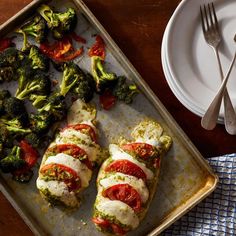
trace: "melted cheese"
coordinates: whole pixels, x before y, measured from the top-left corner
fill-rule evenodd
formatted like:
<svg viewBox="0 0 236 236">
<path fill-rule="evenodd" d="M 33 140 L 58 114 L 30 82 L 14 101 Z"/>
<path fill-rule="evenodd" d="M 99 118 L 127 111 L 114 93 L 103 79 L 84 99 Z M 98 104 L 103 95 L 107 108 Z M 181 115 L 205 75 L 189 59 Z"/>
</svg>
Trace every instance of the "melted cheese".
<svg viewBox="0 0 236 236">
<path fill-rule="evenodd" d="M 154 176 L 153 172 L 149 169 L 147 168 L 145 164 L 140 162 L 136 159 L 127 153 L 122 150 L 118 145 L 112 144 L 110 145 L 109 146 L 109 151 L 113 160 L 126 160 L 130 161 L 138 166 L 143 170 L 146 175 L 148 180 L 153 178 Z"/>
<path fill-rule="evenodd" d="M 67 186 L 64 182 L 54 181 L 46 181 L 39 178 L 38 178 L 36 182 L 37 188 L 43 192 L 45 190 L 46 190 L 50 193 L 52 197 L 56 197 L 57 198 L 66 205 L 71 207 L 75 207 L 79 205 L 79 202 L 75 195 L 75 193 L 71 192 L 70 193 Z"/>
<path fill-rule="evenodd" d="M 102 186 L 102 191 L 112 186 L 119 184 L 128 184 L 136 190 L 139 194 L 141 198 L 142 202 L 142 203 L 146 203 L 146 200 L 147 202 L 149 196 L 149 192 L 146 186 L 146 185 L 142 179 L 139 179 L 133 176 L 128 175 L 121 173 L 116 173 L 112 175 L 99 181 L 100 186 Z"/>
<path fill-rule="evenodd" d="M 120 201 L 116 200 L 109 200 L 108 198 L 100 197 L 96 205 L 96 209 L 103 214 L 108 216 L 115 217 L 116 221 L 117 220 L 122 224 L 126 225 L 132 228 L 132 229 L 136 228 L 139 224 L 139 219 L 132 208 L 126 204 Z"/>
<path fill-rule="evenodd" d="M 95 143 L 92 141 L 90 136 L 83 133 L 79 131 L 77 131 L 73 129 L 67 129 L 60 133 L 60 135 L 56 138 L 55 143 L 58 144 L 74 144 L 78 146 L 84 150 L 87 153 L 89 160 L 93 162 L 96 161 L 98 155 L 100 151 L 100 147 Z"/>
<path fill-rule="evenodd" d="M 88 186 L 92 175 L 92 171 L 84 164 L 79 161 L 81 160 L 76 159 L 69 155 L 62 153 L 60 153 L 55 156 L 51 156 L 46 160 L 45 165 L 55 163 L 64 165 L 72 169 L 77 173 L 81 180 L 81 185 L 83 188 Z"/>
</svg>

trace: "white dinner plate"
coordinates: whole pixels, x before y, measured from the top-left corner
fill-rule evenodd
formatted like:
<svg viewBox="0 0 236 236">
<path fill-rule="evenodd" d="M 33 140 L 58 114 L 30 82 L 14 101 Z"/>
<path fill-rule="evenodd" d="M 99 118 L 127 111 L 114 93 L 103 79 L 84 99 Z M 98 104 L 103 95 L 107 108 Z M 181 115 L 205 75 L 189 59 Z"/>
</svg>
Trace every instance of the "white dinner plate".
<svg viewBox="0 0 236 236">
<path fill-rule="evenodd" d="M 169 85 L 176 96 L 185 106 L 197 115 L 202 116 L 205 112 L 217 91 L 220 85 L 220 78 L 217 66 L 217 62 L 213 51 L 206 43 L 202 33 L 199 11 L 200 4 L 208 3 L 203 0 L 183 0 L 174 13 L 166 29 L 162 47 L 162 57 L 163 67 Z M 236 0 L 215 0 L 214 2 L 222 34 L 223 40 L 220 46 L 220 55 L 224 72 L 225 74 L 236 49 L 236 45 L 233 39 L 236 32 Z M 228 84 L 228 88 L 234 107 L 236 107 L 236 71 L 234 67 Z M 220 112 L 219 122 L 223 120 L 223 106 Z"/>
</svg>

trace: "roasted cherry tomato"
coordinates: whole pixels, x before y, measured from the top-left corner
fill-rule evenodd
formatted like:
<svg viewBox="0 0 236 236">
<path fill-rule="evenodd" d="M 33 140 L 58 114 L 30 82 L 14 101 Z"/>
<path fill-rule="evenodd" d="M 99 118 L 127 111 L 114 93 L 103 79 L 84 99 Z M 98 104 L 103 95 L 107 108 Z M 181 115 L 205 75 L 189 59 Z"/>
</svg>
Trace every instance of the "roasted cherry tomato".
<svg viewBox="0 0 236 236">
<path fill-rule="evenodd" d="M 22 151 L 22 156 L 21 158 L 25 160 L 29 169 L 33 167 L 36 163 L 38 158 L 38 153 L 31 145 L 26 142 L 28 141 L 22 140 L 20 143 L 20 147 Z"/>
<path fill-rule="evenodd" d="M 97 142 L 96 135 L 95 131 L 94 131 L 93 127 L 89 126 L 91 125 L 85 124 L 76 124 L 74 125 L 70 125 L 66 126 L 63 130 L 68 129 L 66 128 L 70 128 L 86 133 L 88 133 L 91 138 L 95 143 Z"/>
<path fill-rule="evenodd" d="M 121 227 L 118 225 L 114 223 L 109 222 L 108 220 L 99 218 L 98 217 L 96 218 L 92 218 L 92 221 L 98 226 L 102 229 L 107 230 L 109 229 L 113 231 L 115 235 L 117 235 L 121 236 L 126 234 L 127 232 L 127 230 L 125 230 Z"/>
<path fill-rule="evenodd" d="M 127 184 L 119 184 L 112 186 L 103 191 L 103 196 L 108 198 L 111 200 L 118 200 L 123 202 L 130 206 L 135 212 L 139 212 L 141 209 L 141 198 L 139 194 L 134 188 Z"/>
<path fill-rule="evenodd" d="M 63 181 L 68 187 L 69 191 L 78 190 L 81 186 L 81 182 L 79 177 L 75 171 L 69 167 L 59 164 L 54 163 L 52 164 L 48 164 L 41 167 L 40 172 L 43 176 L 48 177 L 52 180 L 54 180 Z"/>
<path fill-rule="evenodd" d="M 74 157 L 74 158 L 78 159 L 83 163 L 90 169 L 92 169 L 92 164 L 89 159 L 87 154 L 83 149 L 78 146 L 74 144 L 58 144 L 53 146 L 48 149 L 48 152 L 59 153 L 64 153 Z"/>
<path fill-rule="evenodd" d="M 155 156 L 155 151 L 152 145 L 144 143 L 128 143 L 130 144 L 126 144 L 121 147 L 124 151 L 129 151 L 133 152 L 139 156 L 141 158 L 146 159 L 153 156 L 154 154 Z"/>
<path fill-rule="evenodd" d="M 24 140 L 22 140 L 19 145 L 21 149 L 21 157 L 26 163 L 23 167 L 13 172 L 13 178 L 16 179 L 21 182 L 28 182 L 31 178 L 33 174 L 32 170 L 31 172 L 32 167 L 36 164 L 38 157 L 38 152 L 29 144 Z"/>
<path fill-rule="evenodd" d="M 85 44 L 86 43 L 86 39 L 85 39 L 82 37 L 78 35 L 74 32 L 73 31 L 70 35 L 75 41 Z"/>
<path fill-rule="evenodd" d="M 94 44 L 89 50 L 88 54 L 90 57 L 97 56 L 101 57 L 103 61 L 105 58 L 105 43 L 101 36 L 97 35 L 96 38 L 96 42 Z"/>
<path fill-rule="evenodd" d="M 13 38 L 4 38 L 0 39 L 0 52 L 1 52 L 10 47 L 15 45 L 12 41 Z"/>
<path fill-rule="evenodd" d="M 97 225 L 102 228 L 105 228 L 106 229 L 110 227 L 110 222 L 107 220 L 103 219 L 96 217 L 98 218 L 92 218 L 92 221 Z"/>
<path fill-rule="evenodd" d="M 105 169 L 105 171 L 110 172 L 122 172 L 120 173 L 131 175 L 141 179 L 146 180 L 146 175 L 142 169 L 138 166 L 130 161 L 126 160 L 117 160 L 109 164 Z"/>
<path fill-rule="evenodd" d="M 110 90 L 106 90 L 105 92 L 104 90 L 104 93 L 100 95 L 99 100 L 101 105 L 103 109 L 108 110 L 112 108 L 115 104 L 116 100 L 116 98 L 112 93 Z"/>
<path fill-rule="evenodd" d="M 120 226 L 116 224 L 112 223 L 111 225 L 112 229 L 115 234 L 115 235 L 122 236 L 126 234 L 127 232 L 127 230 L 125 230 Z"/>
<path fill-rule="evenodd" d="M 72 44 L 72 40 L 71 37 L 67 36 L 66 35 L 63 39 L 53 42 L 55 43 L 50 44 L 47 42 L 40 44 L 40 49 L 42 53 L 43 53 L 52 59 L 60 62 L 69 61 L 74 59 L 79 56 L 83 53 L 83 47 L 77 50 L 75 50 Z"/>
</svg>

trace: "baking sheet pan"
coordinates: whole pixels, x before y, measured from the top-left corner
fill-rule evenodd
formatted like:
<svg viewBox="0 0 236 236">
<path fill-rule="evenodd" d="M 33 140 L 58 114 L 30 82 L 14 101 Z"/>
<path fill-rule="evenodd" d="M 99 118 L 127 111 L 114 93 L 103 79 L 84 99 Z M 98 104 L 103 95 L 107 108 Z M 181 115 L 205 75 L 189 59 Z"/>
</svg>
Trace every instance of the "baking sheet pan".
<svg viewBox="0 0 236 236">
<path fill-rule="evenodd" d="M 109 143 L 114 142 L 121 136 L 129 138 L 129 134 L 133 127 L 140 121 L 147 117 L 153 118 L 160 122 L 164 129 L 173 139 L 173 146 L 163 160 L 159 184 L 157 191 L 146 217 L 137 230 L 133 231 L 128 235 L 156 235 L 160 233 L 213 191 L 216 186 L 218 179 L 204 159 L 196 149 L 177 124 L 152 91 L 130 63 L 105 30 L 81 0 L 68 1 L 58 0 L 50 1 L 50 5 L 54 5 L 58 9 L 62 9 L 68 6 L 72 6 L 77 8 L 78 22 L 76 32 L 87 39 L 87 43 L 84 56 L 76 61 L 83 69 L 90 70 L 90 58 L 86 56 L 87 48 L 94 43 L 93 35 L 98 33 L 103 37 L 106 42 L 107 48 L 107 54 L 106 59 L 109 71 L 113 71 L 119 75 L 126 75 L 137 84 L 142 92 L 135 99 L 132 105 L 127 105 L 120 103 L 116 104 L 115 108 L 109 111 L 105 111 L 100 108 L 96 97 L 93 102 L 97 103 L 98 114 L 97 119 L 100 132 L 100 143 L 106 147 Z M 10 176 L 0 174 L 0 189 L 22 217 L 26 223 L 36 235 L 74 235 L 87 236 L 102 235 L 95 228 L 90 219 L 92 215 L 93 205 L 96 194 L 96 188 L 95 184 L 96 172 L 89 188 L 84 193 L 83 203 L 80 208 L 75 211 L 63 211 L 59 208 L 51 208 L 40 196 L 36 188 L 35 183 L 37 176 L 37 170 L 35 170 L 34 177 L 29 184 L 20 184 L 11 180 Z M 0 27 L 0 36 L 11 35 L 15 28 L 34 13 L 40 3 L 46 1 L 38 0 L 33 2 L 12 18 Z M 21 47 L 22 41 L 21 36 L 17 36 L 16 46 Z M 51 72 L 52 76 L 58 76 L 56 72 Z M 11 91 L 15 88 L 9 88 Z"/>
</svg>

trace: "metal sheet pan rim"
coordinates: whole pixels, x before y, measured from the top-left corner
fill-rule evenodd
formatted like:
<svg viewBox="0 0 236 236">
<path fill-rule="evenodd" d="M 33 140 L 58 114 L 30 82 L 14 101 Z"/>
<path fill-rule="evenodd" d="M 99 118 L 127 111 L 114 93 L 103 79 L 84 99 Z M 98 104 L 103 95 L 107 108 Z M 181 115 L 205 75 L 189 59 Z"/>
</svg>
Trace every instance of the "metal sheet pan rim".
<svg viewBox="0 0 236 236">
<path fill-rule="evenodd" d="M 87 16 L 103 35 L 105 40 L 109 43 L 112 49 L 116 55 L 123 64 L 127 68 L 131 71 L 142 87 L 142 89 L 145 93 L 148 98 L 166 120 L 167 124 L 178 133 L 180 139 L 186 144 L 186 148 L 192 153 L 196 161 L 207 171 L 214 181 L 207 191 L 203 194 L 197 199 L 193 202 L 185 207 L 181 212 L 165 222 L 148 234 L 151 236 L 159 234 L 165 229 L 182 216 L 211 193 L 213 192 L 216 187 L 218 182 L 218 178 L 213 172 L 207 161 L 203 158 L 199 152 L 179 126 L 172 116 L 169 113 L 164 106 L 150 88 L 137 71 L 129 61 L 120 49 L 112 39 L 102 25 L 101 25 L 82 0 L 72 0 L 78 7 L 82 9 Z M 45 235 L 37 226 L 34 220 L 28 218 L 27 214 L 19 207 L 20 203 L 14 197 L 1 179 L 0 180 L 0 189 L 1 191 L 20 215 L 36 236 L 37 235 Z M 21 15 L 25 14 L 29 11 L 34 9 L 37 5 L 46 1 L 40 0 L 34 0 L 15 15 L 8 20 L 0 26 L 0 32 L 7 31 L 9 26 L 17 22 Z"/>
</svg>

